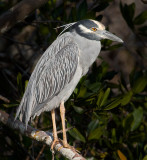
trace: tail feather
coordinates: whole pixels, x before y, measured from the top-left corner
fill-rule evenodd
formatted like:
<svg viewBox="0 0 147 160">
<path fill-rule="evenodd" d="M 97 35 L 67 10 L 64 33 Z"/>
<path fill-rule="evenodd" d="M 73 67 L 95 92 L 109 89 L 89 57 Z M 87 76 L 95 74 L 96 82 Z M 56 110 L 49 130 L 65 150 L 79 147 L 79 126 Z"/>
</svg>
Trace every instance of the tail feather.
<svg viewBox="0 0 147 160">
<path fill-rule="evenodd" d="M 28 123 L 30 119 L 31 113 L 31 109 L 30 111 L 31 105 L 30 101 L 31 97 L 30 99 L 31 94 L 27 91 L 24 93 L 24 95 L 19 106 L 17 110 L 16 115 L 14 120 L 17 120 L 15 119 L 19 118 L 19 120 L 23 122 L 25 125 L 27 129 L 27 127 Z"/>
</svg>

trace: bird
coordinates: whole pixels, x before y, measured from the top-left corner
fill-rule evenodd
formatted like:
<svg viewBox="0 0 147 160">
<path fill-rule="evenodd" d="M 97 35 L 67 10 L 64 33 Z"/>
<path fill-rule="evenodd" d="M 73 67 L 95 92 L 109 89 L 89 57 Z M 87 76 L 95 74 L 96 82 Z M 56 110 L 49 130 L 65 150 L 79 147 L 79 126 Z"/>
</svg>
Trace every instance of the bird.
<svg viewBox="0 0 147 160">
<path fill-rule="evenodd" d="M 51 148 L 53 150 L 55 143 L 59 141 L 57 133 L 55 115 L 55 109 L 60 107 L 60 114 L 62 123 L 63 139 L 63 147 L 68 147 L 66 132 L 65 121 L 65 108 L 64 104 L 68 99 L 71 95 L 81 78 L 83 76 L 87 73 L 90 67 L 94 62 L 97 58 L 100 52 L 101 48 L 101 39 L 107 39 L 121 43 L 123 43 L 123 40 L 106 30 L 104 25 L 100 22 L 95 20 L 90 19 L 86 19 L 60 26 L 64 27 L 63 31 L 59 34 L 54 42 L 48 47 L 39 60 L 36 65 L 31 75 L 27 86 L 24 94 L 21 101 L 16 113 L 15 119 L 18 117 L 25 124 L 26 128 L 30 119 L 34 119 L 37 115 L 38 116 L 43 112 L 47 111 L 51 111 L 52 122 L 53 126 L 53 142 Z"/>
</svg>

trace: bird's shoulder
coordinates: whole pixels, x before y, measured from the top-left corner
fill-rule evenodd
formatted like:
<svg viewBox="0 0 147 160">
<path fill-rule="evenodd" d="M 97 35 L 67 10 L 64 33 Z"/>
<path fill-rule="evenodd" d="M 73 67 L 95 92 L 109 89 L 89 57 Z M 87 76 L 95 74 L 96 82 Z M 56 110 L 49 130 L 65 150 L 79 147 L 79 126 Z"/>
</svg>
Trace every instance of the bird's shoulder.
<svg viewBox="0 0 147 160">
<path fill-rule="evenodd" d="M 54 63 L 58 62 L 61 63 L 59 62 L 66 58 L 67 56 L 70 57 L 69 61 L 73 61 L 75 60 L 75 63 L 77 63 L 77 61 L 79 53 L 79 49 L 78 45 L 75 41 L 72 34 L 68 32 L 65 33 L 58 37 L 57 38 L 46 50 L 41 57 L 36 65 L 36 66 L 33 73 L 32 74 L 40 75 L 42 72 L 42 70 L 46 70 L 44 69 L 50 67 L 54 69 L 54 65 L 58 65 Z M 74 59 L 72 58 L 76 58 Z"/>
</svg>

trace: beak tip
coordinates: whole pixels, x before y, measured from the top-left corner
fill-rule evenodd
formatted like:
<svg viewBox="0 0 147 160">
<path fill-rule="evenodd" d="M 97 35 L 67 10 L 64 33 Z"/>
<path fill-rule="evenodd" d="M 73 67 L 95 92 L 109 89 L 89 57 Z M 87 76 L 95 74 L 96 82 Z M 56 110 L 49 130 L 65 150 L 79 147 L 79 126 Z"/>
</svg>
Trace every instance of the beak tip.
<svg viewBox="0 0 147 160">
<path fill-rule="evenodd" d="M 124 42 L 121 38 L 119 41 L 120 43 L 124 43 Z"/>
<path fill-rule="evenodd" d="M 105 30 L 103 33 L 104 37 L 103 38 L 109 39 L 113 41 L 119 42 L 120 43 L 124 43 L 124 41 L 120 38 L 110 32 L 109 32 Z"/>
</svg>

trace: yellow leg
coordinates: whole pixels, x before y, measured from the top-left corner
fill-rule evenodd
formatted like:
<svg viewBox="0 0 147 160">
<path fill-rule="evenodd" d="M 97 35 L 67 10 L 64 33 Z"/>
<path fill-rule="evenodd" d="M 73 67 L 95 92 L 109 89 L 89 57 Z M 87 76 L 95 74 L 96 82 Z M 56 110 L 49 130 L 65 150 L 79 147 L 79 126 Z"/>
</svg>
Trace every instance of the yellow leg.
<svg viewBox="0 0 147 160">
<path fill-rule="evenodd" d="M 51 146 L 52 151 L 53 150 L 55 143 L 59 141 L 58 139 L 56 125 L 55 114 L 55 110 L 52 110 L 51 113 L 52 118 L 53 130 L 53 136 L 54 140 Z"/>
<path fill-rule="evenodd" d="M 65 111 L 64 102 L 61 102 L 60 107 L 60 114 L 62 123 L 63 135 L 63 146 L 67 148 L 68 146 L 66 133 L 65 124 Z"/>
</svg>

